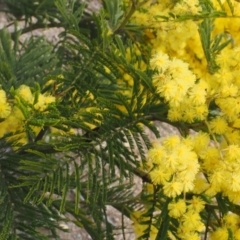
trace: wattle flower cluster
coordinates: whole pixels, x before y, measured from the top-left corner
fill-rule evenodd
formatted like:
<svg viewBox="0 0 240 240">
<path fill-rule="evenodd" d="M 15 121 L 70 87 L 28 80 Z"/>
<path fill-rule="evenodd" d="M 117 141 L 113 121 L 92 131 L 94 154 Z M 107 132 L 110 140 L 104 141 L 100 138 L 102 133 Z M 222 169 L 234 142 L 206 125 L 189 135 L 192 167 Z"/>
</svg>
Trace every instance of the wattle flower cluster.
<svg viewBox="0 0 240 240">
<path fill-rule="evenodd" d="M 172 199 L 168 206 L 168 215 L 178 221 L 178 226 L 173 232 L 169 231 L 169 237 L 172 233 L 180 239 L 199 239 L 203 233 L 205 228 L 200 214 L 208 204 L 216 202 L 216 194 L 221 193 L 227 197 L 232 203 L 239 204 L 240 200 L 240 148 L 236 145 L 230 145 L 224 149 L 218 146 L 214 146 L 214 142 L 210 141 L 209 134 L 201 132 L 186 138 L 180 138 L 177 134 L 166 138 L 160 143 L 154 143 L 153 148 L 148 151 L 148 159 L 153 165 L 150 175 L 153 184 L 161 186 L 164 195 Z M 230 213 L 224 217 L 229 221 L 235 216 L 235 222 L 231 224 L 234 236 L 238 239 L 239 232 L 235 225 L 240 222 L 240 217 Z M 223 231 L 227 232 L 227 226 L 231 226 L 229 222 L 222 227 L 211 233 L 211 239 L 217 239 Z M 188 193 L 192 194 L 191 198 L 185 199 Z M 208 202 L 203 201 L 207 198 Z M 205 196 L 203 198 L 198 196 Z"/>
<path fill-rule="evenodd" d="M 179 136 L 176 135 L 171 137 L 167 138 L 160 144 L 155 144 L 153 148 L 149 150 L 148 155 L 149 158 L 154 165 L 154 167 L 150 174 L 153 184 L 157 185 L 158 184 L 163 186 L 163 192 L 167 197 L 174 198 L 182 194 L 193 190 L 194 186 L 194 181 L 199 170 L 200 164 L 199 166 L 197 155 L 190 146 L 185 143 Z"/>
<path fill-rule="evenodd" d="M 0 92 L 0 118 L 3 119 L 9 116 L 11 112 L 11 107 L 9 103 L 8 104 L 7 99 L 5 91 L 1 89 Z"/>
<path fill-rule="evenodd" d="M 168 205 L 168 215 L 172 218 L 177 220 L 176 229 L 168 232 L 169 239 L 201 239 L 204 229 L 202 213 L 209 203 L 219 208 L 216 196 L 221 195 L 224 200 L 236 205 L 240 204 L 240 76 L 240 19 L 240 1 L 217 0 L 207 1 L 208 7 L 217 12 L 224 11 L 229 17 L 218 18 L 214 19 L 211 40 L 220 35 L 224 36 L 221 41 L 231 40 L 229 44 L 214 55 L 214 59 L 218 68 L 213 72 L 209 71 L 209 64 L 204 53 L 199 31 L 199 26 L 204 20 L 190 20 L 191 16 L 201 15 L 206 10 L 205 1 L 191 0 L 176 1 L 161 0 L 157 1 L 148 1 L 142 5 L 141 9 L 133 14 L 131 22 L 143 26 L 147 35 L 152 51 L 152 57 L 150 61 L 151 68 L 156 71 L 152 80 L 157 92 L 168 105 L 168 120 L 177 123 L 181 122 L 202 125 L 204 132 L 197 132 L 184 138 L 173 136 L 165 139 L 160 143 L 155 143 L 148 153 L 148 158 L 153 167 L 149 174 L 153 184 L 161 187 L 163 194 L 172 200 Z M 239 229 L 240 217 L 229 210 L 222 218 L 220 209 L 215 210 L 219 218 L 215 223 L 215 226 L 209 230 L 209 239 L 240 239 L 240 233 Z M 182 17 L 189 19 L 182 21 L 174 21 Z M 189 192 L 191 196 L 190 200 L 185 197 Z M 184 169 L 188 169 L 188 173 Z"/>
<path fill-rule="evenodd" d="M 6 134 L 9 133 L 13 134 L 7 138 L 8 141 L 12 141 L 18 144 L 25 144 L 29 141 L 26 132 L 26 127 L 30 128 L 33 133 L 37 134 L 41 130 L 41 126 L 31 125 L 28 124 L 28 121 L 32 119 L 37 112 L 43 112 L 47 109 L 50 104 L 55 102 L 55 97 L 38 93 L 37 99 L 35 93 L 33 93 L 29 87 L 25 85 L 21 85 L 19 88 L 13 91 L 14 99 L 11 99 L 11 104 L 7 102 L 6 93 L 2 90 L 0 90 L 0 104 L 2 104 L 0 110 L 0 115 L 3 120 L 0 124 L 0 137 L 2 137 Z"/>
<path fill-rule="evenodd" d="M 141 237 L 144 233 L 148 227 L 148 224 L 144 224 L 144 222 L 149 221 L 149 217 L 144 217 L 143 215 L 147 212 L 143 210 L 144 211 L 136 211 L 131 213 L 130 217 L 134 224 L 134 232 L 136 237 Z M 158 230 L 155 226 L 151 226 L 150 233 L 150 240 L 155 240 L 158 232 Z"/>
<path fill-rule="evenodd" d="M 168 55 L 162 52 L 158 52 L 150 59 L 150 64 L 153 70 L 154 69 L 158 71 L 153 77 L 153 83 L 156 87 L 157 91 L 164 99 L 169 105 L 170 109 L 168 113 L 168 119 L 174 122 L 177 121 L 193 122 L 196 120 L 204 120 L 208 113 L 207 97 L 208 89 L 208 83 L 201 79 L 197 81 L 196 76 L 190 71 L 187 63 L 181 60 L 176 58 L 170 59 Z"/>
</svg>

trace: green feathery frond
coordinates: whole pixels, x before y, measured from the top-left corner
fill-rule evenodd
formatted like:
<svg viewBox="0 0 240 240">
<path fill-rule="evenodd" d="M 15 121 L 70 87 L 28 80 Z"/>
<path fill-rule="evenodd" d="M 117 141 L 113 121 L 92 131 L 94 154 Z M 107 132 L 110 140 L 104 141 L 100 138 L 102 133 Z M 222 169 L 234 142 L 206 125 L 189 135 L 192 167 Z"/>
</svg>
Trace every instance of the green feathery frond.
<svg viewBox="0 0 240 240">
<path fill-rule="evenodd" d="M 59 73 L 59 70 L 56 69 L 56 65 L 58 61 L 53 52 L 53 48 L 51 44 L 47 42 L 44 38 L 40 38 L 36 39 L 32 38 L 26 41 L 23 46 L 16 51 L 12 46 L 10 34 L 5 29 L 1 29 L 0 32 L 0 62 L 1 60 L 0 69 L 0 83 L 3 89 L 7 90 L 11 88 L 12 86 L 17 87 L 23 84 L 27 84 L 33 86 L 35 82 L 42 83 L 46 73 Z"/>
</svg>

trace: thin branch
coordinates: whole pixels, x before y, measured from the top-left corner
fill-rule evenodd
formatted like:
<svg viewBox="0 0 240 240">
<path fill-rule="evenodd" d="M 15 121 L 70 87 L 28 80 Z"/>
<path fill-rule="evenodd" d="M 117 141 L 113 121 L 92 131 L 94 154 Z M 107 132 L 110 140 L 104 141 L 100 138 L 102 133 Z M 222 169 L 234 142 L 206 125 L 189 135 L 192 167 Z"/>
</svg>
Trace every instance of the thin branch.
<svg viewBox="0 0 240 240">
<path fill-rule="evenodd" d="M 131 6 L 125 17 L 122 22 L 119 22 L 121 23 L 117 26 L 116 27 L 113 31 L 114 32 L 115 32 L 124 27 L 130 19 L 136 10 L 140 7 L 145 3 L 149 1 L 148 0 L 144 1 L 143 2 L 138 4 L 136 3 L 137 1 L 135 3 L 135 0 L 132 0 Z"/>
</svg>

